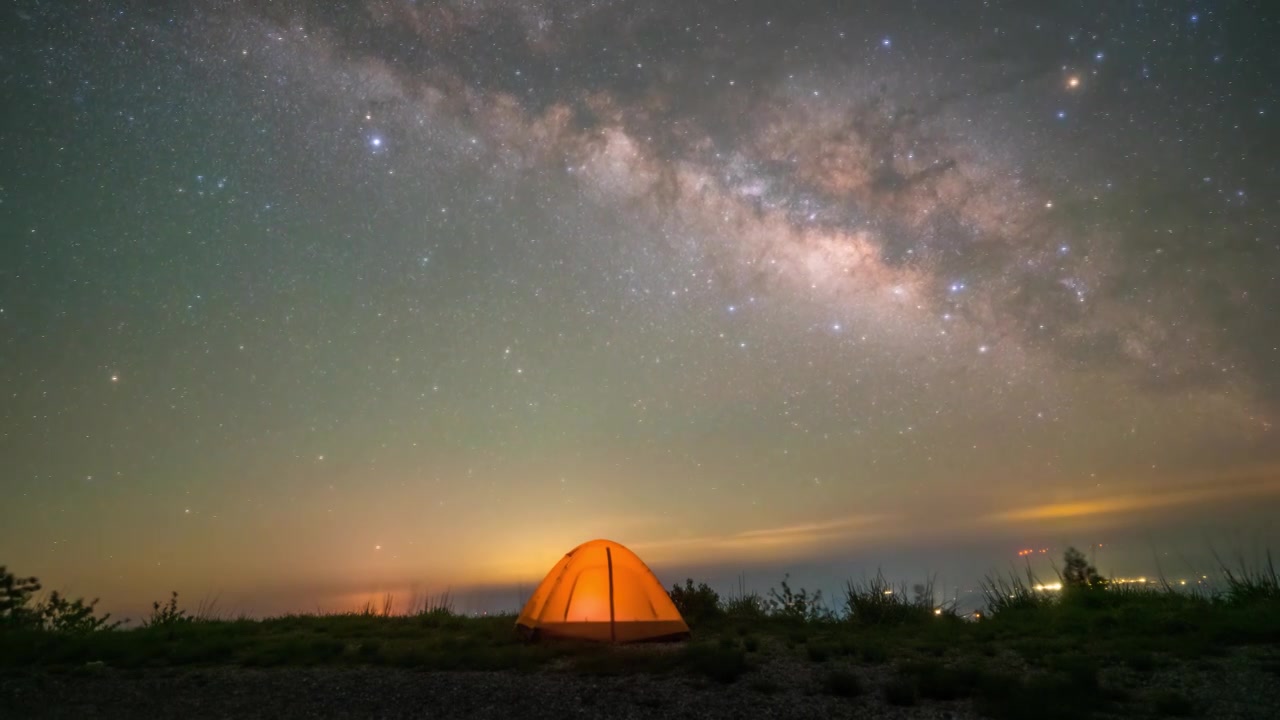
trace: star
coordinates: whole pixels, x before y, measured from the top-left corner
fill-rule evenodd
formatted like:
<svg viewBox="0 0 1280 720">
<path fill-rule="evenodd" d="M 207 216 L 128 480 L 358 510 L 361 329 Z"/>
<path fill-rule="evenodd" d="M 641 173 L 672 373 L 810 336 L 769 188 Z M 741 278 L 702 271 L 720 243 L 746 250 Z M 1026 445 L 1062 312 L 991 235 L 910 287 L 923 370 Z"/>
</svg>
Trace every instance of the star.
<svg viewBox="0 0 1280 720">
<path fill-rule="evenodd" d="M 0 432 L 13 515 L 41 519 L 38 536 L 5 561 L 21 572 L 111 579 L 111 602 L 143 607 L 142 588 L 214 575 L 236 596 L 258 592 L 263 568 L 273 568 L 291 611 L 333 604 L 313 579 L 338 567 L 342 592 L 405 588 L 418 577 L 498 586 L 545 572 L 582 532 L 631 537 L 645 560 L 664 568 L 805 567 L 822 587 L 838 587 L 830 558 L 898 565 L 925 548 L 945 570 L 992 563 L 980 550 L 1039 527 L 1014 511 L 1047 499 L 1151 498 L 1156 507 L 1052 519 L 1052 532 L 1096 543 L 1093 530 L 1194 540 L 1193 522 L 1240 528 L 1280 493 L 1242 498 L 1216 480 L 1279 466 L 1280 310 L 1276 239 L 1280 210 L 1267 192 L 1277 91 L 1264 67 L 1276 35 L 1265 3 L 1188 3 L 1163 14 L 1137 3 L 1107 3 L 1105 22 L 1057 2 L 1026 15 L 1004 2 L 956 13 L 947 0 L 918 0 L 910 13 L 863 3 L 855 19 L 830 3 L 646 3 L 639 14 L 617 3 L 435 1 L 320 4 L 295 17 L 258 3 L 175 3 L 162 14 L 82 2 L 56 16 L 24 9 L 7 41 L 5 84 L 22 108 L 4 132 L 11 180 L 0 184 L 0 203 L 14 219 L 0 291 Z M 153 556 L 44 556 L 48 546 L 122 548 L 181 499 L 185 521 L 186 569 L 160 572 Z M 403 550 L 363 565 L 337 553 L 293 553 L 388 534 Z M 528 538 L 521 552 L 495 563 L 507 536 Z M 851 515 L 896 519 L 851 529 Z M 253 564 L 235 563 L 238 547 L 255 547 Z M 924 528 L 899 544 L 893 526 Z"/>
</svg>

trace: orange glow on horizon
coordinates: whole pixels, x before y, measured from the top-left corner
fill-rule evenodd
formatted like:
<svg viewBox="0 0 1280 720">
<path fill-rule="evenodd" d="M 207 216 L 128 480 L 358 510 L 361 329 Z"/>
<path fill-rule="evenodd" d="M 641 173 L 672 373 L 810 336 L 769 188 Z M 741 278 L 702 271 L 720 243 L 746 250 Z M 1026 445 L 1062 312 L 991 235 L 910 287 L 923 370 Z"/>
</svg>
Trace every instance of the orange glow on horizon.
<svg viewBox="0 0 1280 720">
<path fill-rule="evenodd" d="M 1124 513 L 1136 513 L 1199 503 L 1228 501 L 1245 498 L 1280 494 L 1280 478 L 1269 478 L 1264 480 L 1217 486 L 1192 487 L 1163 492 L 1153 490 L 1144 494 L 1133 493 L 1116 495 L 1112 497 L 1044 504 L 1014 509 L 988 516 L 992 520 L 1014 522 L 1058 520 Z"/>
</svg>

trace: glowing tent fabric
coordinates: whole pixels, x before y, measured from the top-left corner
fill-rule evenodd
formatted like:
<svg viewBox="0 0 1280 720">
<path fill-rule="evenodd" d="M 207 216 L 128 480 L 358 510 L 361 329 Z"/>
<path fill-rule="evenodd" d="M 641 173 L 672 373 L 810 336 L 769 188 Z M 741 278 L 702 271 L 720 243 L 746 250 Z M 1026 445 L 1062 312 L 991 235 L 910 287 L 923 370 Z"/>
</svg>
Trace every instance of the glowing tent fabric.
<svg viewBox="0 0 1280 720">
<path fill-rule="evenodd" d="M 517 621 L 517 627 L 535 637 L 556 637 L 618 642 L 685 638 L 690 631 L 668 595 L 652 572 L 634 553 L 618 543 L 606 540 L 593 540 L 574 548 L 557 563 L 540 584 L 524 607 Z"/>
</svg>

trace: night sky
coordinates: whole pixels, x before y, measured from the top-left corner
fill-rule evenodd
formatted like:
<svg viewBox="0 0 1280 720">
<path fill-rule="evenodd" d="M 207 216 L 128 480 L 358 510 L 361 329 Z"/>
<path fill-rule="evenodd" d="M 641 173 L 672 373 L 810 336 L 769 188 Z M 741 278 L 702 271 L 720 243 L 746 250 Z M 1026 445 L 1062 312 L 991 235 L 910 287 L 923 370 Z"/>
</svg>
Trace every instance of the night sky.
<svg viewBox="0 0 1280 720">
<path fill-rule="evenodd" d="M 669 582 L 681 573 L 772 582 L 788 569 L 821 586 L 883 566 L 889 574 L 930 568 L 957 585 L 1016 560 L 1019 548 L 1117 547 L 1100 569 L 1151 572 L 1153 559 L 1269 542 L 1280 494 L 1280 10 L 1268 2 L 627 2 L 603 0 L 368 0 L 364 2 L 17 2 L 0 12 L 0 562 L 113 608 L 137 608 L 174 590 L 256 612 L 339 607 L 369 592 L 532 584 L 571 546 L 600 535 L 628 544 Z"/>
</svg>

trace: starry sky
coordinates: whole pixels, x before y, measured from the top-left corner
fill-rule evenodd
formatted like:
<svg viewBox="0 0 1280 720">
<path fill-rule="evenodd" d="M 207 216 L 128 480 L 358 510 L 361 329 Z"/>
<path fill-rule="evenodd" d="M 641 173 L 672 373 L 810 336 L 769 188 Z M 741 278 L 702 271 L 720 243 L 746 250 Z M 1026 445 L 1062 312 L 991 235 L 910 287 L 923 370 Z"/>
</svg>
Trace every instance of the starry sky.
<svg viewBox="0 0 1280 720">
<path fill-rule="evenodd" d="M 669 580 L 687 570 L 712 579 L 793 571 L 821 587 L 881 566 L 890 572 L 929 568 L 960 584 L 1032 547 L 1117 546 L 1102 569 L 1150 569 L 1152 557 L 1277 537 L 1268 516 L 1280 509 L 1280 70 L 1278 9 L 1265 2 L 834 2 L 550 0 L 367 0 L 352 2 L 17 2 L 0 21 L 0 562 L 116 608 L 138 607 L 174 589 L 256 612 L 337 607 L 365 593 L 535 583 L 566 549 L 599 535 L 627 543 Z"/>
</svg>

